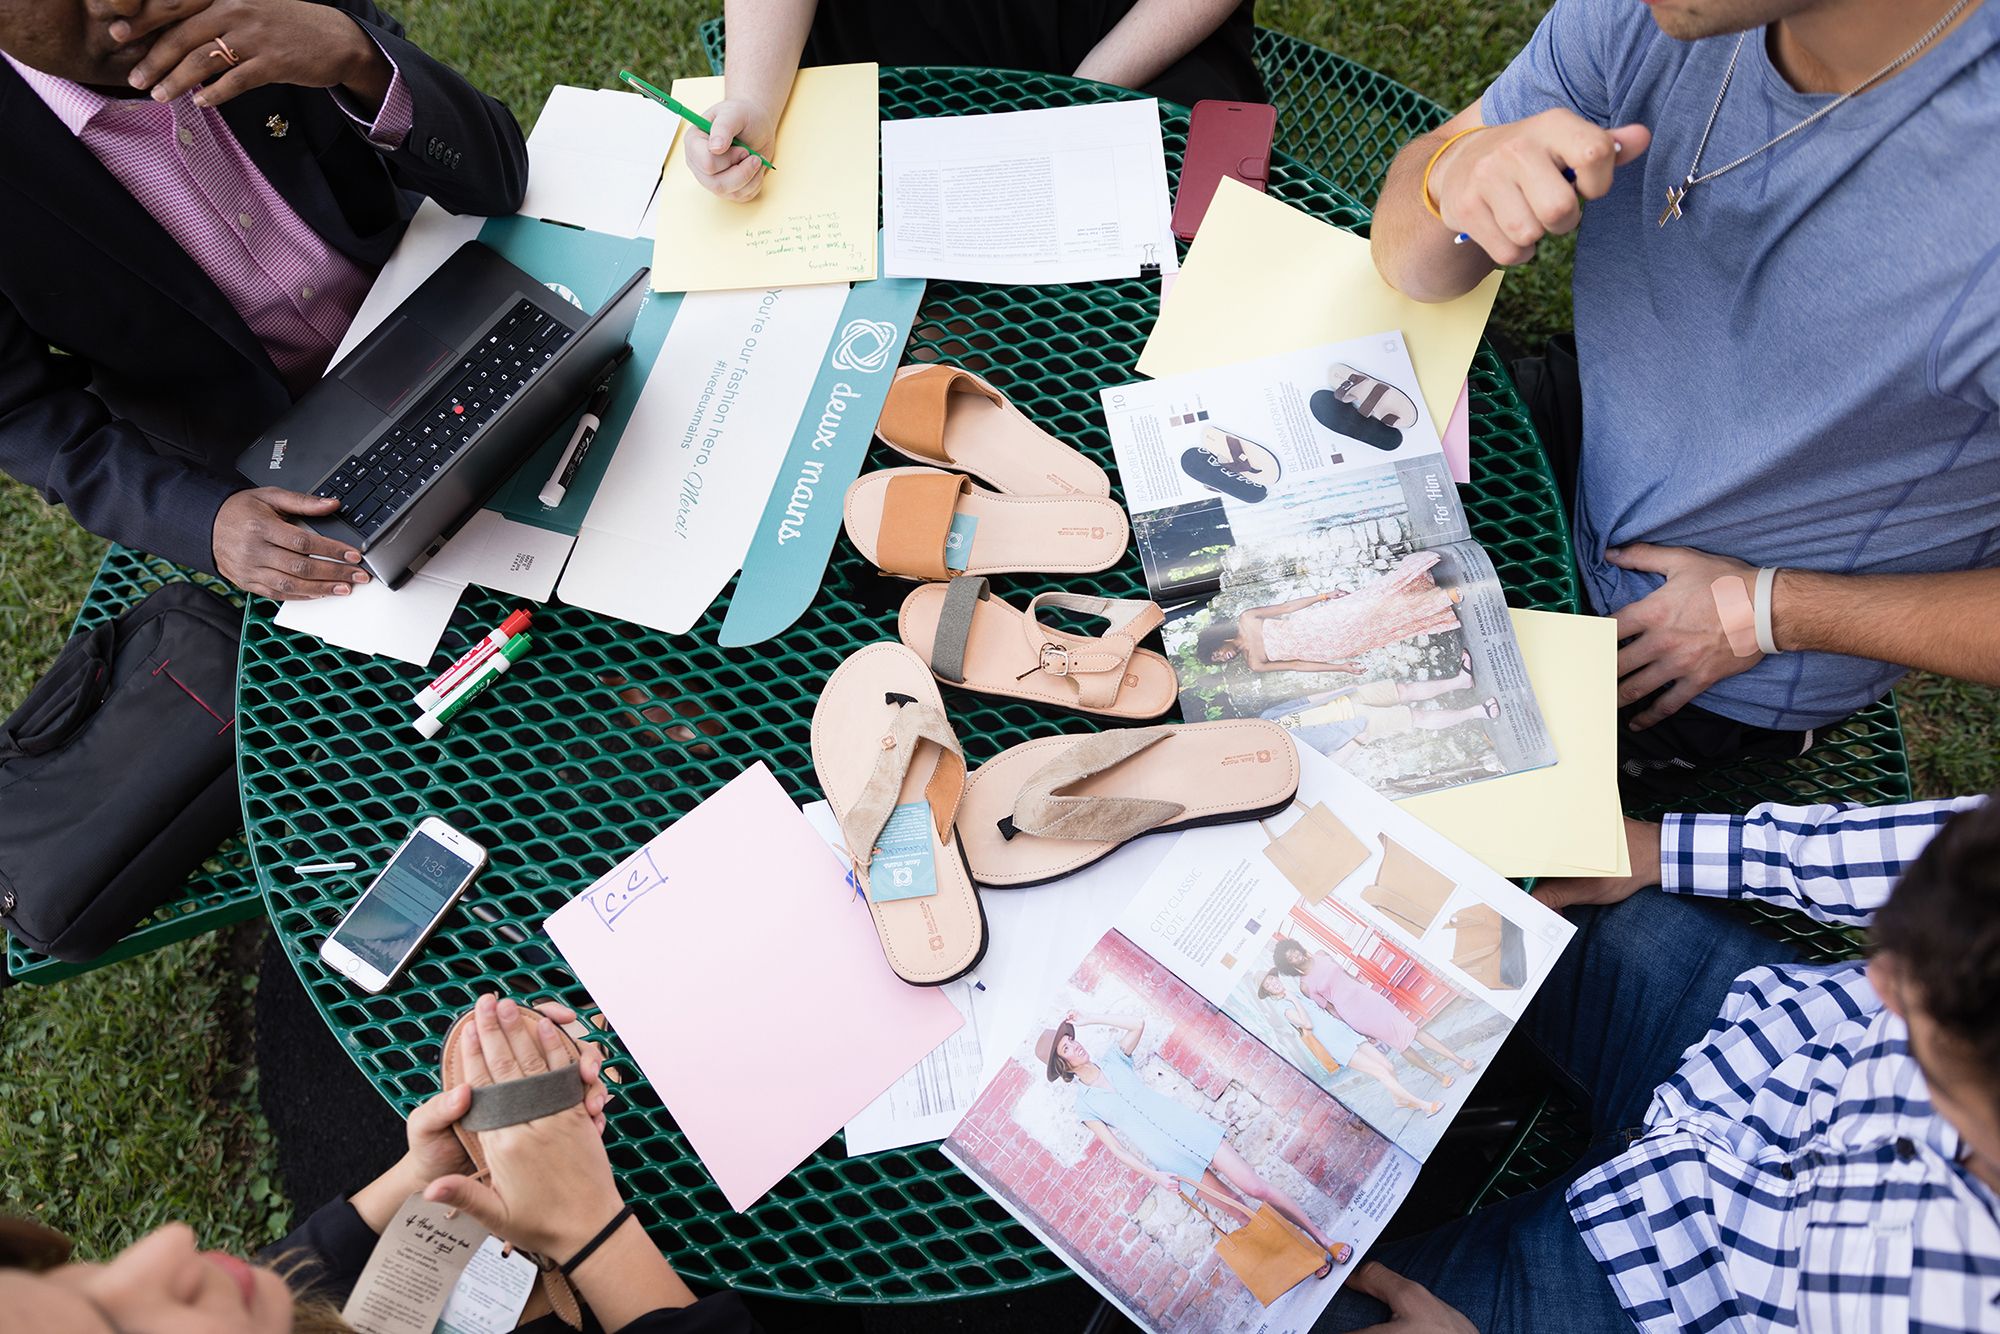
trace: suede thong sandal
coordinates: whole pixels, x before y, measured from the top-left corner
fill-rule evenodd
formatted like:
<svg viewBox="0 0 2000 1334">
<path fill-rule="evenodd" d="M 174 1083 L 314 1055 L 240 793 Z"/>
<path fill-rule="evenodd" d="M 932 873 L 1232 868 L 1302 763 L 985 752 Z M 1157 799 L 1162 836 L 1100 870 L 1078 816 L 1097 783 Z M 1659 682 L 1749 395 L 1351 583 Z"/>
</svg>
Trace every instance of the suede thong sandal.
<svg viewBox="0 0 2000 1334">
<path fill-rule="evenodd" d="M 852 871 L 866 900 L 892 971 L 911 985 L 937 986 L 966 975 L 983 956 L 987 941 L 986 920 L 956 835 L 955 820 L 965 786 L 965 763 L 934 679 L 918 656 L 901 644 L 879 643 L 860 649 L 841 663 L 822 689 L 811 719 L 811 746 L 816 775 L 841 829 Z"/>
<path fill-rule="evenodd" d="M 508 1081 L 475 1087 L 468 1111 L 452 1129 L 474 1166 L 476 1179 L 486 1179 L 488 1159 L 479 1140 L 482 1133 L 560 1113 L 583 1102 L 587 1093 L 579 1069 L 581 1047 L 563 1025 L 557 1030 L 578 1060 L 569 1065 Z M 530 1256 L 539 1270 L 539 1289 L 558 1318 L 573 1330 L 583 1328 L 581 1304 L 572 1285 L 550 1257 Z M 445 1039 L 440 1064 L 441 1090 L 449 1091 L 468 1081 L 462 1054 L 466 1042 L 477 1042 L 474 1011 L 468 1011 L 456 1020 Z M 524 1011 L 532 1023 L 533 1011 Z"/>
<path fill-rule="evenodd" d="M 1125 719 L 1151 719 L 1169 711 L 1178 697 L 1174 667 L 1161 654 L 1140 648 L 1137 643 L 1161 623 L 1162 610 L 1152 601 L 1049 592 L 1035 596 L 1023 613 L 989 592 L 986 577 L 963 575 L 946 584 L 922 584 L 905 598 L 898 616 L 898 638 L 921 657 L 939 679 L 978 693 L 1017 698 Z M 1055 607 L 1106 618 L 1108 630 L 1096 638 L 1045 628 L 1037 615 L 1043 607 Z"/>
<path fill-rule="evenodd" d="M 1292 736 L 1276 724 L 1259 718 L 1109 730 L 1037 739 L 1006 749 L 970 775 L 959 811 L 962 841 L 973 880 L 982 886 L 1026 888 L 1075 873 L 1142 835 L 1259 819 L 1285 811 L 1297 793 L 1301 766 Z"/>
<path fill-rule="evenodd" d="M 985 575 L 1028 572 L 1089 573 L 1107 570 L 1124 556 L 1130 529 L 1124 510 L 1111 499 L 1091 495 L 1007 496 L 975 486 L 965 477 L 931 468 L 898 468 L 867 473 L 851 484 L 844 501 L 844 523 L 850 539 L 865 558 L 886 574 L 925 581 L 946 581 L 959 574 Z"/>
<path fill-rule="evenodd" d="M 1038 426 L 981 377 L 956 366 L 934 364 L 905 366 L 896 372 L 876 429 L 877 436 L 892 449 L 919 464 L 934 465 L 969 474 L 999 492 L 1020 495 L 1085 495 L 1108 498 L 1111 484 L 1103 468 Z"/>
</svg>

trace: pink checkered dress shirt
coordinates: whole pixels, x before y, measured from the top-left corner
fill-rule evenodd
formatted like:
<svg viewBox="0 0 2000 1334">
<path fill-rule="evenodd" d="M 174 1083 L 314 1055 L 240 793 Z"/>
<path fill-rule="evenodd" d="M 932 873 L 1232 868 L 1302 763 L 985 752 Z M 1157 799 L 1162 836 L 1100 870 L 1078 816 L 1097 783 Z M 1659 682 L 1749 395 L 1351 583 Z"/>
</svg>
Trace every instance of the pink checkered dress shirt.
<svg viewBox="0 0 2000 1334">
<path fill-rule="evenodd" d="M 8 61 L 62 122 L 206 273 L 264 346 L 274 365 L 295 395 L 319 378 L 372 283 L 372 276 L 325 242 L 289 205 L 252 162 L 217 109 L 197 107 L 188 93 L 169 103 L 111 97 L 30 68 L 7 56 Z M 373 122 L 362 121 L 336 94 L 334 99 L 379 150 L 394 150 L 409 134 L 413 119 L 412 97 L 392 62 L 391 85 Z"/>
</svg>

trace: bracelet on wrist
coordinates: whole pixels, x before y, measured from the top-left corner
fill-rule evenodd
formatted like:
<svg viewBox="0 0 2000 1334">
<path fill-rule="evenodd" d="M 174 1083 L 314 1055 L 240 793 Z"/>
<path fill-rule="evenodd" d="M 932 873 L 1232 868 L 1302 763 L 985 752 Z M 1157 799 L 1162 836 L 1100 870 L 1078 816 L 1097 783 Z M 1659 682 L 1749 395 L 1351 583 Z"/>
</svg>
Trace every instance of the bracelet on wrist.
<svg viewBox="0 0 2000 1334">
<path fill-rule="evenodd" d="M 1767 655 L 1777 654 L 1781 651 L 1775 640 L 1773 628 L 1773 596 L 1775 579 L 1778 572 L 1777 567 L 1765 567 L 1757 571 L 1752 599 L 1756 645 L 1761 652 Z"/>
<path fill-rule="evenodd" d="M 1490 127 L 1483 125 L 1477 125 L 1462 130 L 1447 138 L 1432 154 L 1423 172 L 1420 192 L 1425 209 L 1441 223 L 1445 221 L 1431 191 L 1431 175 L 1445 152 L 1464 138 Z"/>
<path fill-rule="evenodd" d="M 616 1233 L 619 1228 L 634 1215 L 633 1207 L 627 1202 L 599 1232 L 586 1242 L 567 1260 L 558 1265 L 559 1272 L 566 1278 L 571 1276 L 575 1270 Z"/>
</svg>

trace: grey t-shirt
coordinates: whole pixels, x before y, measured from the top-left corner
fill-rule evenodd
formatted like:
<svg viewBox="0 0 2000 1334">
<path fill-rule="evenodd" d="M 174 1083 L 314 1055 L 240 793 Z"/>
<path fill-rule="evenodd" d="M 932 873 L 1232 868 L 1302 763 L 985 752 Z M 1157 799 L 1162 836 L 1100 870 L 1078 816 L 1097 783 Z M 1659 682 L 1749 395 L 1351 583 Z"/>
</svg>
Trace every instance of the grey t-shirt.
<svg viewBox="0 0 2000 1334">
<path fill-rule="evenodd" d="M 1734 34 L 1688 43 L 1667 37 L 1632 0 L 1557 0 L 1529 44 L 1485 94 L 1482 117 L 1496 125 L 1559 106 L 1607 128 L 1638 122 L 1654 132 L 1650 150 L 1617 173 L 1611 192 L 1584 207 L 1574 274 L 1575 321 L 1582 374 L 1584 443 L 1575 508 L 1577 557 L 1591 601 L 1607 614 L 1646 595 L 1662 581 L 1607 564 L 1605 547 L 1643 541 L 1733 556 L 1751 563 L 1842 573 L 1929 572 L 2000 565 L 2000 39 L 2000 3 L 1986 3 L 1899 75 L 1836 109 L 1814 126 L 1689 194 L 1680 219 L 1658 226 L 1667 188 L 1684 178 L 1738 39 Z M 1883 695 L 1902 669 L 1853 657 L 1799 653 L 1768 658 L 1697 697 L 1700 706 L 1749 724 L 1788 730 L 1828 725 Z M 1701 161 L 1706 172 L 1751 151 L 1831 99 L 1797 93 L 1770 63 L 1762 29 L 1750 32 Z"/>
</svg>

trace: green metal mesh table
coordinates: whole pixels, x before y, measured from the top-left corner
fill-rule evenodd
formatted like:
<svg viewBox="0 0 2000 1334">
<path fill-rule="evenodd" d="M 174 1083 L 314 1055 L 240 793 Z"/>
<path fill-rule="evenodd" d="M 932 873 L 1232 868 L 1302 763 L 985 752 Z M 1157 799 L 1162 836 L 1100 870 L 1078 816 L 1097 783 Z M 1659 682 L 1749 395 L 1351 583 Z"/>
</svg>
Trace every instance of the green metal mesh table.
<svg viewBox="0 0 2000 1334">
<path fill-rule="evenodd" d="M 17 982 L 52 982 L 153 950 L 162 946 L 260 915 L 264 910 L 243 838 L 233 836 L 193 873 L 176 894 L 102 956 L 87 964 L 69 963 L 32 951 L 10 936 L 6 937 L 8 975 Z M 220 578 L 182 567 L 160 558 L 114 544 L 108 550 L 71 629 L 72 637 L 114 618 L 166 583 L 194 581 L 240 605 L 244 597 Z"/>
<path fill-rule="evenodd" d="M 714 648 L 722 602 L 688 636 L 670 637 L 567 606 L 538 611 L 535 651 L 435 742 L 419 742 L 408 726 L 409 698 L 427 671 L 349 654 L 275 627 L 270 603 L 254 601 L 247 616 L 239 692 L 240 770 L 253 859 L 274 926 L 314 1001 L 368 1079 L 402 1111 L 435 1092 L 439 1042 L 452 1016 L 485 987 L 588 1001 L 538 927 L 543 917 L 753 760 L 766 760 L 796 798 L 814 798 L 807 721 L 818 686 L 852 648 L 887 637 L 904 587 L 876 577 L 841 539 L 814 608 L 783 637 L 749 651 Z M 817 1300 L 910 1301 L 1001 1290 L 1061 1276 L 1064 1267 L 930 1147 L 847 1160 L 834 1140 L 745 1215 L 732 1212 L 639 1072 L 620 1056 L 624 1093 L 612 1109 L 611 1159 L 645 1224 L 689 1279 Z M 1031 289 L 932 283 L 909 348 L 912 360 L 951 360 L 984 374 L 1043 425 L 1109 464 L 1096 390 L 1128 377 L 1157 309 L 1157 285 L 1138 280 Z M 372 870 L 420 816 L 443 814 L 495 850 L 490 870 L 392 991 L 367 998 L 317 964 L 316 950 L 368 873 L 301 880 L 286 868 L 298 862 L 350 858 Z M 1475 479 L 1465 491 L 1474 526 L 1519 604 L 1573 611 L 1575 587 L 1557 499 L 1533 433 L 1495 358 L 1483 352 L 1474 370 Z M 967 70 L 884 69 L 883 114 L 904 117 L 1019 109 L 1126 96 L 1113 88 L 1052 77 Z M 974 764 L 1015 741 L 1083 726 L 1080 718 L 947 690 L 948 706 Z M 1272 194 L 1317 216 L 1352 227 L 1365 212 L 1314 173 L 1283 157 L 1274 164 Z M 440 652 L 454 653 L 508 612 L 512 601 L 474 589 L 463 599 Z M 1168 170 L 1177 173 L 1187 127 L 1185 113 L 1163 108 Z M 1141 591 L 1137 556 L 1099 581 L 1113 597 Z"/>
</svg>

